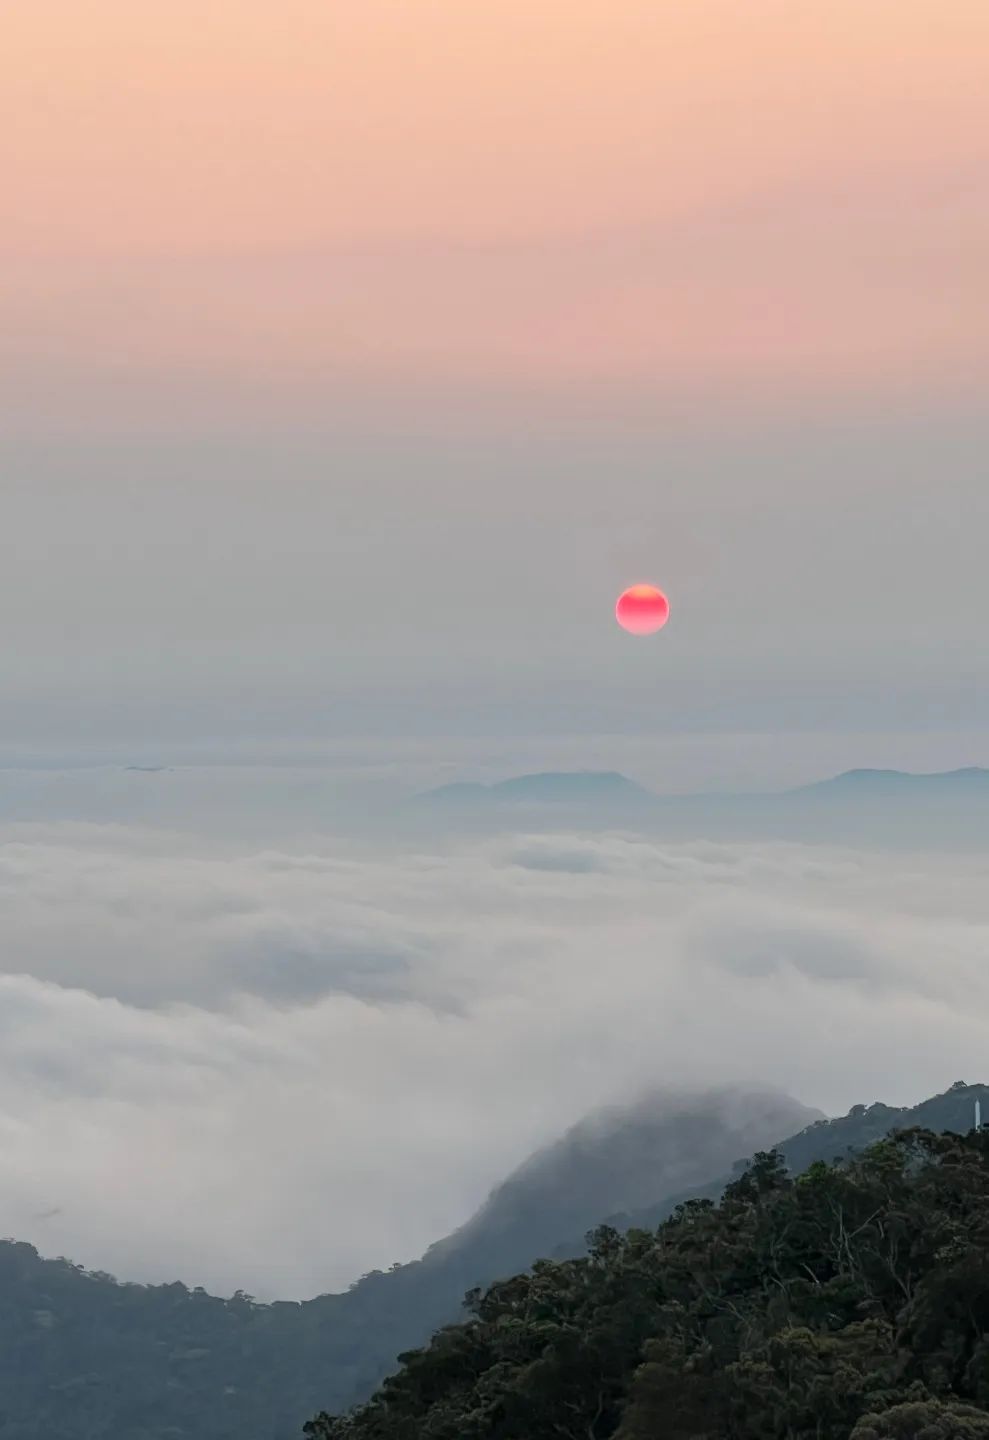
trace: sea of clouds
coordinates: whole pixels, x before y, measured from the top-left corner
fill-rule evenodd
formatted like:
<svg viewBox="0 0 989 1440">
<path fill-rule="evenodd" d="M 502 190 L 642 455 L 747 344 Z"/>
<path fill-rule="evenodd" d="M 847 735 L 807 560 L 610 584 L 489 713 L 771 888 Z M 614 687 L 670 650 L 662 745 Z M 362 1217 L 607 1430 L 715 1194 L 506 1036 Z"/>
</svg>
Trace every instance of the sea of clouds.
<svg viewBox="0 0 989 1440">
<path fill-rule="evenodd" d="M 784 844 L 661 844 L 628 834 L 503 835 L 412 847 L 328 838 L 269 849 L 131 824 L 44 821 L 0 826 L 3 947 L 0 980 L 0 1232 L 130 1280 L 182 1279 L 226 1294 L 241 1287 L 262 1298 L 297 1298 L 344 1286 L 366 1270 L 411 1258 L 464 1220 L 513 1166 L 588 1112 L 654 1085 L 773 1085 L 834 1114 L 859 1101 L 913 1102 L 960 1079 L 989 1077 L 989 891 L 979 857 L 895 855 Z"/>
</svg>

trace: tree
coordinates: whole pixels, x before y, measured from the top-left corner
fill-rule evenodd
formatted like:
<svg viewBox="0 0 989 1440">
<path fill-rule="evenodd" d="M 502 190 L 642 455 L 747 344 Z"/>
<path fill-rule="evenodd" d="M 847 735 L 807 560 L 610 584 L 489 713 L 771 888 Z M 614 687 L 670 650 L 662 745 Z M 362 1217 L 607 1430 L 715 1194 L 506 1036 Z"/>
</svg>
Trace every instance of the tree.
<svg viewBox="0 0 989 1440">
<path fill-rule="evenodd" d="M 850 1440 L 989 1440 L 989 1413 L 973 1407 L 935 1400 L 909 1402 L 895 1406 L 880 1414 L 871 1413 L 862 1416 L 851 1432 Z"/>
<path fill-rule="evenodd" d="M 654 1232 L 599 1229 L 583 1258 L 537 1264 L 531 1272 L 469 1296 L 471 1319 L 437 1334 L 430 1346 L 410 1354 L 369 1404 L 345 1417 L 320 1416 L 306 1432 L 316 1440 L 670 1440 L 989 1440 L 989 1287 L 989 1144 L 985 1135 L 954 1136 L 911 1130 L 876 1144 L 855 1160 L 813 1164 L 795 1181 L 776 1152 L 761 1154 L 727 1187 L 721 1203 L 686 1201 Z"/>
</svg>

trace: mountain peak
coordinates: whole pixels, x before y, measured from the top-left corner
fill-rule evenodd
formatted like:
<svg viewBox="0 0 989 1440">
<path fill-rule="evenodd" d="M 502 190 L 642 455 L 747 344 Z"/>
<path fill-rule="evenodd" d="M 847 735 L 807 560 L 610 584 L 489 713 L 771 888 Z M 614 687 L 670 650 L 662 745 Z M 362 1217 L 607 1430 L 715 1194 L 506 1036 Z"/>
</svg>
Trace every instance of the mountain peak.
<svg viewBox="0 0 989 1440">
<path fill-rule="evenodd" d="M 926 789 L 947 787 L 962 788 L 968 785 L 984 785 L 989 779 L 989 769 L 977 766 L 968 766 L 947 771 L 931 772 L 909 772 L 895 769 L 857 768 L 843 772 L 831 778 L 799 788 L 804 792 L 813 791 L 819 792 L 839 789 L 843 791 L 873 789 L 889 790 Z"/>
<path fill-rule="evenodd" d="M 618 771 L 584 771 L 568 772 L 535 772 L 512 777 L 490 784 L 475 782 L 457 782 L 432 789 L 416 797 L 418 801 L 505 803 L 574 804 L 619 800 L 651 799 L 650 792 Z"/>
</svg>

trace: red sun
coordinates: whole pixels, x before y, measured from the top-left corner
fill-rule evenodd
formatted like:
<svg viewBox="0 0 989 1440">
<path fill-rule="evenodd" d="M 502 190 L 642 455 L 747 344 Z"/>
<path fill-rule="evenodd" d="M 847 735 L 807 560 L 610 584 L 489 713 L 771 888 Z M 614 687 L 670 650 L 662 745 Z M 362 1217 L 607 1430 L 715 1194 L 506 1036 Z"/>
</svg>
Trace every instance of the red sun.
<svg viewBox="0 0 989 1440">
<path fill-rule="evenodd" d="M 669 617 L 670 606 L 666 596 L 657 588 L 648 584 L 637 584 L 626 589 L 618 598 L 615 612 L 618 623 L 628 632 L 635 635 L 646 635 L 656 632 L 665 625 Z"/>
</svg>

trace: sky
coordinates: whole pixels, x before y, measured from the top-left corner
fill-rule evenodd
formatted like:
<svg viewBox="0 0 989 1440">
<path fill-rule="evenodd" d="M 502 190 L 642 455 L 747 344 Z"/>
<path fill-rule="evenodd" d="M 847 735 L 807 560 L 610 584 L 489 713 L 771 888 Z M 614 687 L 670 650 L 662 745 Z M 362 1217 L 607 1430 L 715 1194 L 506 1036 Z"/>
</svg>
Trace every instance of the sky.
<svg viewBox="0 0 989 1440">
<path fill-rule="evenodd" d="M 506 1 L 494 8 L 424 1 L 214 0 L 206 13 L 190 0 L 39 0 L 6 16 L 0 68 L 0 307 L 0 743 L 9 747 L 298 741 L 352 735 L 875 733 L 977 732 L 989 715 L 989 690 L 978 663 L 988 586 L 979 541 L 989 514 L 984 474 L 989 327 L 986 57 L 989 15 L 980 0 L 751 0 Z M 629 641 L 612 623 L 615 594 L 640 579 L 669 591 L 673 619 L 656 642 Z M 959 762 L 989 758 L 959 740 Z"/>
</svg>

